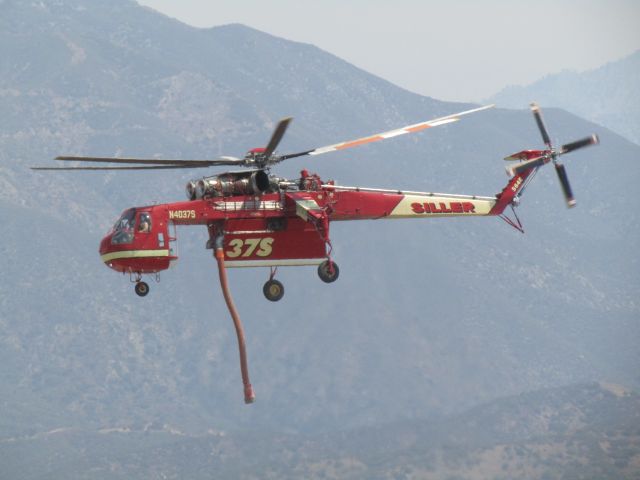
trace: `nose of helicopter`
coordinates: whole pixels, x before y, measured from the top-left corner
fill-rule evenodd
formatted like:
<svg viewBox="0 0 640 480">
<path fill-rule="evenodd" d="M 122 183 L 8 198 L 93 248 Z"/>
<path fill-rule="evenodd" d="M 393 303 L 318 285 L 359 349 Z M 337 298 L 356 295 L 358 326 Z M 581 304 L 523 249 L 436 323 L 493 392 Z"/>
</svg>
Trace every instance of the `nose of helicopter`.
<svg viewBox="0 0 640 480">
<path fill-rule="evenodd" d="M 157 206 L 133 207 L 124 211 L 111 229 L 102 239 L 99 246 L 99 255 L 106 266 L 118 272 L 140 275 L 145 274 L 155 274 L 170 267 L 178 258 L 175 254 L 170 242 L 175 241 L 175 234 L 172 238 L 169 234 L 168 227 L 169 221 L 166 207 Z"/>
<path fill-rule="evenodd" d="M 113 258 L 115 251 L 112 247 L 111 238 L 112 236 L 110 231 L 108 234 L 104 236 L 100 242 L 99 248 L 99 252 L 101 259 L 105 264 L 107 266 L 117 271 L 122 271 L 116 267 L 113 262 Z"/>
</svg>

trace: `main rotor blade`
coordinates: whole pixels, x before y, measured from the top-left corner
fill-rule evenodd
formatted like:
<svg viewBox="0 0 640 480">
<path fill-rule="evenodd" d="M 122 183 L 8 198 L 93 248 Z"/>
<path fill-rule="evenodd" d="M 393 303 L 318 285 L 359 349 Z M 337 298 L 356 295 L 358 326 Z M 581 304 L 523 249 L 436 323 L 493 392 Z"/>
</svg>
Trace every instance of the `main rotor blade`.
<svg viewBox="0 0 640 480">
<path fill-rule="evenodd" d="M 287 130 L 288 126 L 292 119 L 292 117 L 288 117 L 281 120 L 274 131 L 264 153 L 265 158 L 269 158 L 273 153 Z"/>
<path fill-rule="evenodd" d="M 428 128 L 458 121 L 462 116 L 495 107 L 493 104 L 438 118 L 392 130 L 353 140 L 318 148 L 297 153 L 284 155 L 279 158 L 282 160 L 307 155 L 318 155 L 338 150 L 342 150 L 353 147 L 378 141 L 394 137 L 405 134 L 417 132 Z"/>
<path fill-rule="evenodd" d="M 576 206 L 576 202 L 571 189 L 564 165 L 560 163 L 555 164 L 557 174 L 560 181 L 565 198 L 568 209 Z"/>
<path fill-rule="evenodd" d="M 243 160 L 233 157 L 228 157 L 224 156 L 218 159 L 212 160 L 197 160 L 191 159 L 187 160 L 165 159 L 151 159 L 131 158 L 109 157 L 96 157 L 74 156 L 58 156 L 54 160 L 65 161 L 94 162 L 103 163 L 133 164 L 146 165 L 170 165 L 187 167 L 192 168 L 225 165 L 238 165 L 243 163 Z"/>
<path fill-rule="evenodd" d="M 560 150 L 559 154 L 565 154 L 571 152 L 575 150 L 589 146 L 599 144 L 599 138 L 595 133 L 590 136 L 570 143 L 562 146 Z"/>
<path fill-rule="evenodd" d="M 29 167 L 33 170 L 38 170 L 42 171 L 47 170 L 143 170 L 166 169 L 202 168 L 206 168 L 210 165 L 194 164 L 192 165 L 167 165 L 145 166 L 115 166 L 93 167 Z"/>
</svg>

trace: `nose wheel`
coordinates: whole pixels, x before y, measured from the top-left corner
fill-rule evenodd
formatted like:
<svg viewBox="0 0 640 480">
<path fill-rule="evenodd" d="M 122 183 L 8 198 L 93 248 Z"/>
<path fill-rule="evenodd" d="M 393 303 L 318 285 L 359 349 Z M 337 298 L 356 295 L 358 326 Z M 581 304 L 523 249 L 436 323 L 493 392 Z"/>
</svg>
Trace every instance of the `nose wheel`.
<svg viewBox="0 0 640 480">
<path fill-rule="evenodd" d="M 134 288 L 135 292 L 138 296 L 142 297 L 146 296 L 149 292 L 149 286 L 146 282 L 142 281 L 137 281 Z"/>
</svg>

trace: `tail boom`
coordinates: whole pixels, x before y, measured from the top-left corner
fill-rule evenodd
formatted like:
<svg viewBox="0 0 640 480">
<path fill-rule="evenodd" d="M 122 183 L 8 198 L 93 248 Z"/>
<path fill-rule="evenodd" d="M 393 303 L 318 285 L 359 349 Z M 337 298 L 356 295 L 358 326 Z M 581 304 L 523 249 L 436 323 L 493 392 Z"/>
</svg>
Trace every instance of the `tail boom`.
<svg viewBox="0 0 640 480">
<path fill-rule="evenodd" d="M 337 201 L 332 206 L 331 220 L 382 219 L 439 217 L 500 216 L 523 190 L 529 177 L 536 169 L 532 168 L 516 174 L 512 177 L 502 191 L 493 197 L 485 196 L 449 194 L 444 193 L 414 192 L 394 190 L 326 185 L 324 187 L 335 194 Z"/>
</svg>

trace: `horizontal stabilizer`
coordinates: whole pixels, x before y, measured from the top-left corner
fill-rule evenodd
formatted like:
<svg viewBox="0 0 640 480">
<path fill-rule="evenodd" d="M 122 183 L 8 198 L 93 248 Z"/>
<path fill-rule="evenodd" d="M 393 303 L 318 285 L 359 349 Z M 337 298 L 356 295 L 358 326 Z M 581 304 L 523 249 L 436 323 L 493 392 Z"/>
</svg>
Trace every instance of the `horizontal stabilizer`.
<svg viewBox="0 0 640 480">
<path fill-rule="evenodd" d="M 545 155 L 545 151 L 541 150 L 524 150 L 519 152 L 511 154 L 503 159 L 506 161 L 525 161 Z"/>
</svg>

